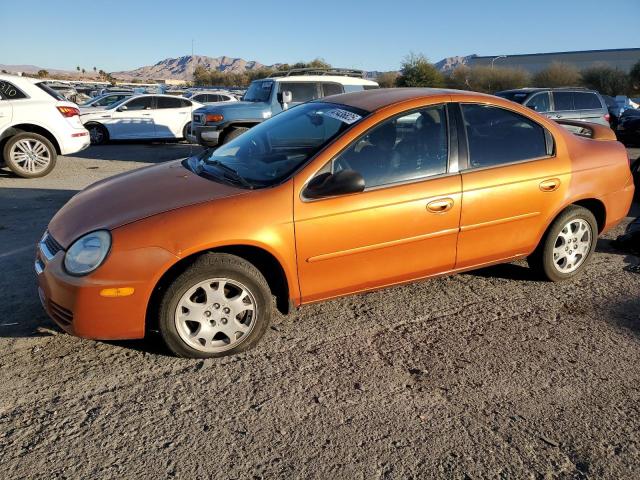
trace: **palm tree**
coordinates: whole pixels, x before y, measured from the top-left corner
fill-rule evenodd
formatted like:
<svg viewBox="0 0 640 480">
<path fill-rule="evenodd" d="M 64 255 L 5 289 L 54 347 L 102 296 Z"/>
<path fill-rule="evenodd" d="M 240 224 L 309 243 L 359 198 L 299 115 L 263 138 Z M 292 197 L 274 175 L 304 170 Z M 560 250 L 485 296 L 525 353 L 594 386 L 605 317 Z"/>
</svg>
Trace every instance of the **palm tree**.
<svg viewBox="0 0 640 480">
<path fill-rule="evenodd" d="M 83 75 L 85 74 L 85 70 L 83 67 L 81 71 Z"/>
<path fill-rule="evenodd" d="M 79 73 L 81 69 L 80 66 L 77 66 L 76 68 Z"/>
<path fill-rule="evenodd" d="M 97 71 L 97 70 L 95 66 L 93 68 L 94 73 L 95 72 Z"/>
</svg>

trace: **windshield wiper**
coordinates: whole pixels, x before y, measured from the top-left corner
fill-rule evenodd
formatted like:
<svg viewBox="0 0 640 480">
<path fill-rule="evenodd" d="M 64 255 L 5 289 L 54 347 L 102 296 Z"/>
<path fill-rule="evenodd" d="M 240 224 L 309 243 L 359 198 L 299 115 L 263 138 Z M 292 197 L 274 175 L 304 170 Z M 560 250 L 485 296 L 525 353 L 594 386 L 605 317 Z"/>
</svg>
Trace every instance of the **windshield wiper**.
<svg viewBox="0 0 640 480">
<path fill-rule="evenodd" d="M 249 189 L 254 189 L 254 185 L 241 176 L 237 171 L 223 163 L 217 160 L 205 162 L 205 165 L 212 165 L 217 167 L 228 175 L 227 177 L 235 181 L 245 187 Z"/>
</svg>

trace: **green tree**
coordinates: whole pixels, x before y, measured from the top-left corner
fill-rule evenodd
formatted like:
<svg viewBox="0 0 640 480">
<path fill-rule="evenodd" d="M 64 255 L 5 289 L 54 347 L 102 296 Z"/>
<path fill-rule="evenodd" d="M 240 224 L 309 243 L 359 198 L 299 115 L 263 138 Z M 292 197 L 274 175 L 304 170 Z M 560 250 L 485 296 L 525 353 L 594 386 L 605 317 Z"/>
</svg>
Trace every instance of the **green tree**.
<svg viewBox="0 0 640 480">
<path fill-rule="evenodd" d="M 532 81 L 533 86 L 538 87 L 547 87 L 551 88 L 556 87 L 567 87 L 580 85 L 582 80 L 580 73 L 574 66 L 565 63 L 557 62 L 553 62 L 546 68 L 538 72 L 533 76 Z"/>
<path fill-rule="evenodd" d="M 41 78 L 45 78 L 49 76 L 49 72 L 46 70 L 42 69 L 37 72 L 37 76 Z"/>
<path fill-rule="evenodd" d="M 461 88 L 486 93 L 494 93 L 498 91 L 524 87 L 530 84 L 530 77 L 528 73 L 521 69 L 492 67 L 488 66 L 475 66 L 470 68 L 466 67 L 454 70 L 453 76 L 455 83 L 460 84 L 454 88 Z"/>
<path fill-rule="evenodd" d="M 397 82 L 398 76 L 398 72 L 383 72 L 376 78 L 376 82 L 378 83 L 381 88 L 391 88 L 395 87 Z"/>
<path fill-rule="evenodd" d="M 444 78 L 434 65 L 429 62 L 424 55 L 411 53 L 403 60 L 400 73 L 397 79 L 397 86 L 402 87 L 440 87 L 444 85 Z"/>
<path fill-rule="evenodd" d="M 602 94 L 613 96 L 625 94 L 629 92 L 629 76 L 623 71 L 604 65 L 598 65 L 582 71 L 582 77 L 583 85 L 589 88 L 597 91 Z"/>
</svg>

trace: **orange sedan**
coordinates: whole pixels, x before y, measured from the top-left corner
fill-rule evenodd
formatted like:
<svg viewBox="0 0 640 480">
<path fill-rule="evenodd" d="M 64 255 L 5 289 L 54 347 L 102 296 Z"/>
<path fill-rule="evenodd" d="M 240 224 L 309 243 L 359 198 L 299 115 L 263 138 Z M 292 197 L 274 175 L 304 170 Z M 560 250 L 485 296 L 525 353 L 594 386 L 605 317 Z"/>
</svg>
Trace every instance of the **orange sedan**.
<svg viewBox="0 0 640 480">
<path fill-rule="evenodd" d="M 149 330 L 159 330 L 171 352 L 183 357 L 215 357 L 239 352 L 256 345 L 268 327 L 274 302 L 283 313 L 298 306 L 344 295 L 525 258 L 536 272 L 552 281 L 568 280 L 583 270 L 595 248 L 597 236 L 619 222 L 629 211 L 634 189 L 626 151 L 607 127 L 584 125 L 591 138 L 570 134 L 565 128 L 523 106 L 492 96 L 458 91 L 423 89 L 382 89 L 334 96 L 294 107 L 248 131 L 230 143 L 188 159 L 145 168 L 96 183 L 71 199 L 53 218 L 38 248 L 36 262 L 40 297 L 48 314 L 68 333 L 94 339 L 140 339 Z"/>
</svg>

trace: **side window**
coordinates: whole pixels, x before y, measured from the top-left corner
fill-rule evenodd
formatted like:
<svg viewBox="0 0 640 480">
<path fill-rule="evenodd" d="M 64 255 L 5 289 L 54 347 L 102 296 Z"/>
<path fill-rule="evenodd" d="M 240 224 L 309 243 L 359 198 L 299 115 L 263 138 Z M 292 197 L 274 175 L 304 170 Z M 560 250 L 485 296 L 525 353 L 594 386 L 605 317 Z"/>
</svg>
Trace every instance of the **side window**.
<svg viewBox="0 0 640 480">
<path fill-rule="evenodd" d="M 461 104 L 468 141 L 470 168 L 478 168 L 496 166 L 513 162 L 543 157 L 547 156 L 547 136 L 544 128 L 535 122 L 521 115 L 502 108 L 478 104 Z"/>
<path fill-rule="evenodd" d="M 414 180 L 435 175 L 446 173 L 448 164 L 448 145 L 446 111 L 442 104 L 392 118 L 375 127 L 332 161 L 332 172 L 349 169 L 359 172 L 364 177 L 366 188 Z"/>
<path fill-rule="evenodd" d="M 196 95 L 191 97 L 194 101 L 199 102 L 204 102 L 211 101 L 208 99 L 209 95 L 204 94 L 199 94 L 201 95 Z"/>
<path fill-rule="evenodd" d="M 9 100 L 21 99 L 26 98 L 25 94 L 11 83 L 0 79 L 0 95 L 6 99 Z"/>
<path fill-rule="evenodd" d="M 574 110 L 573 99 L 573 92 L 553 92 L 554 104 L 554 111 L 561 111 Z"/>
<path fill-rule="evenodd" d="M 161 97 L 157 97 L 157 104 L 156 109 L 165 109 L 182 108 L 182 100 L 179 98 Z"/>
<path fill-rule="evenodd" d="M 574 104 L 576 110 L 584 110 L 603 109 L 602 105 L 599 99 L 595 93 L 589 92 L 574 92 Z"/>
<path fill-rule="evenodd" d="M 324 83 L 322 84 L 323 90 L 323 96 L 327 96 L 339 94 L 343 93 L 343 89 L 342 85 L 334 83 Z"/>
<path fill-rule="evenodd" d="M 292 94 L 292 103 L 303 103 L 318 98 L 317 88 L 317 84 L 315 83 L 289 82 L 291 83 L 282 82 L 280 86 L 280 91 L 290 91 Z"/>
<path fill-rule="evenodd" d="M 188 108 L 192 106 L 193 105 L 191 101 L 186 99 L 180 98 L 179 100 L 180 104 L 180 108 Z"/>
<path fill-rule="evenodd" d="M 546 112 L 550 111 L 550 106 L 549 93 L 545 92 L 536 94 L 529 100 L 527 102 L 526 106 L 532 109 L 537 112 Z"/>
<path fill-rule="evenodd" d="M 143 97 L 137 98 L 132 100 L 125 104 L 127 108 L 127 111 L 131 111 L 144 110 L 151 109 L 152 105 L 152 97 Z"/>
</svg>

